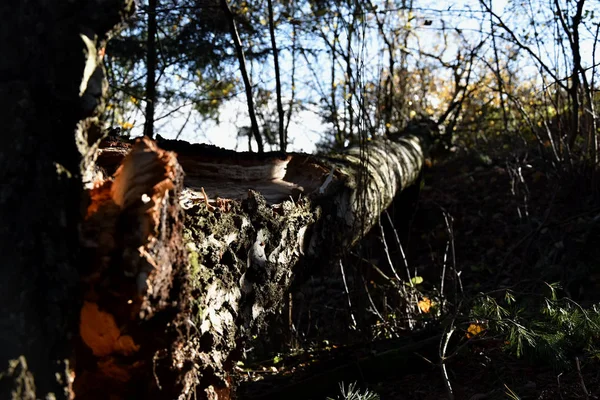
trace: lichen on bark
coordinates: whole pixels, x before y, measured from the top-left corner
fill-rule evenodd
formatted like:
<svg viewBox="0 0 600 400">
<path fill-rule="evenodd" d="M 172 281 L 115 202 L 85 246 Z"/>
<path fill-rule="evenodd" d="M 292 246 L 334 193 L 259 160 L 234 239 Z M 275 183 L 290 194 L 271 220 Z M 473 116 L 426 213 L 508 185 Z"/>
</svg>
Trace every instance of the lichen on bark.
<svg viewBox="0 0 600 400">
<path fill-rule="evenodd" d="M 247 200 L 236 202 L 232 209 L 211 211 L 205 204 L 198 204 L 186 210 L 185 239 L 187 243 L 191 287 L 190 338 L 182 352 L 181 360 L 197 360 L 198 369 L 189 372 L 197 378 L 192 380 L 208 395 L 214 390 L 228 386 L 226 373 L 238 355 L 239 345 L 251 335 L 264 330 L 267 319 L 279 310 L 284 293 L 290 285 L 294 274 L 293 270 L 303 250 L 304 236 L 309 225 L 314 222 L 310 201 L 306 199 L 295 202 L 290 200 L 276 206 L 267 205 L 263 197 L 257 192 L 249 191 Z"/>
</svg>

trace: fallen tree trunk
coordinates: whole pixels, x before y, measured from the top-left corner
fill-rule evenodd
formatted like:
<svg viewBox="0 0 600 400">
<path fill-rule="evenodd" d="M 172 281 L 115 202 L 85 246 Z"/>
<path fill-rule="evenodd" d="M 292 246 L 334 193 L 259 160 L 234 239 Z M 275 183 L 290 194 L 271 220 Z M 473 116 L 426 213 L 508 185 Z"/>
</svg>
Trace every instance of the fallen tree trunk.
<svg viewBox="0 0 600 400">
<path fill-rule="evenodd" d="M 171 328 L 155 327 L 149 334 L 172 338 L 172 342 L 162 348 L 151 342 L 145 352 L 136 347 L 136 351 L 147 355 L 135 360 L 143 365 L 136 375 L 148 377 L 151 361 L 147 356 L 160 354 L 167 376 L 177 376 L 175 380 L 154 373 L 155 379 L 140 392 L 139 382 L 126 380 L 120 395 L 136 390 L 138 395 L 170 397 L 178 393 L 185 397 L 194 393 L 202 398 L 228 398 L 231 387 L 227 373 L 238 358 L 244 339 L 265 329 L 268 318 L 278 311 L 293 280 L 308 275 L 317 268 L 326 268 L 344 250 L 351 246 L 376 223 L 380 213 L 388 207 L 395 194 L 415 181 L 424 162 L 425 150 L 433 132 L 431 124 L 421 122 L 420 134 L 401 136 L 396 141 L 383 139 L 372 141 L 363 149 L 356 148 L 332 157 L 321 157 L 302 154 L 285 155 L 274 153 L 260 155 L 227 151 L 213 147 L 159 139 L 160 147 L 176 152 L 178 161 L 186 173 L 184 188 L 178 202 L 185 211 L 183 241 L 188 253 L 186 277 L 179 281 L 177 294 L 165 294 L 165 298 L 179 305 L 171 308 Z M 104 148 L 97 161 L 109 173 L 115 168 L 129 148 L 118 143 Z M 156 285 L 171 286 L 180 270 L 171 267 L 166 274 L 161 267 L 148 269 L 141 281 L 148 280 L 148 288 Z M 129 309 L 128 316 L 140 312 L 139 304 L 147 304 L 147 294 L 142 293 Z M 114 370 L 93 379 L 104 383 L 103 388 L 114 388 L 115 384 L 106 384 Z M 122 350 L 114 348 L 95 361 L 99 364 Z M 133 325 L 148 321 L 148 313 L 142 313 L 128 324 Z M 116 342 L 127 330 L 121 330 L 113 335 Z M 142 339 L 132 335 L 131 342 L 138 344 Z M 129 251 L 134 253 L 140 243 L 136 241 Z M 119 269 L 131 270 L 127 262 Z M 159 227 L 172 231 L 166 224 Z M 131 367 L 120 365 L 129 372 Z M 150 332 L 140 331 L 140 336 Z M 114 238 L 114 230 L 108 235 Z"/>
</svg>

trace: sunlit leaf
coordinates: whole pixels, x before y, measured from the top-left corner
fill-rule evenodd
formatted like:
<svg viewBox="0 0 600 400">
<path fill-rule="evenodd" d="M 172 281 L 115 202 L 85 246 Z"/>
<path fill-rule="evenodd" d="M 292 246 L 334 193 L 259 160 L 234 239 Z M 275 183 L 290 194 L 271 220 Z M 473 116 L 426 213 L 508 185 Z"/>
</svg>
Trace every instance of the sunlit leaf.
<svg viewBox="0 0 600 400">
<path fill-rule="evenodd" d="M 420 301 L 418 302 L 418 306 L 420 310 L 424 313 L 429 313 L 431 308 L 433 304 L 431 300 L 429 298 L 425 297 Z"/>
<path fill-rule="evenodd" d="M 413 285 L 417 285 L 422 284 L 424 280 L 423 277 L 419 276 L 414 276 L 416 277 L 411 278 L 411 284 Z"/>
<path fill-rule="evenodd" d="M 129 122 L 123 122 L 119 125 L 125 130 L 129 130 L 133 128 L 133 123 Z"/>
<path fill-rule="evenodd" d="M 485 329 L 483 325 L 478 323 L 473 323 L 468 327 L 466 335 L 467 338 L 472 338 L 476 336 L 478 336 L 485 332 Z"/>
</svg>

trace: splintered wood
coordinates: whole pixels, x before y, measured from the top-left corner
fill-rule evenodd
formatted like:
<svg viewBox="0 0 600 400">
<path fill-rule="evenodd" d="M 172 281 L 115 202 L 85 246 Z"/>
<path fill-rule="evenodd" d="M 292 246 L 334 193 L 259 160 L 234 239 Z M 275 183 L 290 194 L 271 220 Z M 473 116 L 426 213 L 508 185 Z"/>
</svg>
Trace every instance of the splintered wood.
<svg viewBox="0 0 600 400">
<path fill-rule="evenodd" d="M 157 350 L 155 341 L 166 334 L 165 327 L 153 326 L 160 331 L 149 339 L 144 335 L 153 335 L 152 331 L 143 329 L 144 324 L 152 324 L 152 317 L 175 304 L 172 293 L 174 268 L 183 258 L 181 239 L 182 220 L 177 200 L 183 175 L 174 153 L 162 150 L 150 139 L 145 138 L 137 140 L 114 174 L 114 179 L 96 181 L 89 193 L 84 222 L 81 231 L 81 239 L 87 262 L 80 269 L 85 300 L 80 313 L 80 336 L 84 345 L 92 351 L 78 351 L 74 389 L 78 398 L 97 397 L 100 392 L 107 398 L 128 398 L 139 391 L 139 379 L 146 377 L 149 381 L 142 383 L 147 387 L 153 385 L 151 360 Z"/>
</svg>

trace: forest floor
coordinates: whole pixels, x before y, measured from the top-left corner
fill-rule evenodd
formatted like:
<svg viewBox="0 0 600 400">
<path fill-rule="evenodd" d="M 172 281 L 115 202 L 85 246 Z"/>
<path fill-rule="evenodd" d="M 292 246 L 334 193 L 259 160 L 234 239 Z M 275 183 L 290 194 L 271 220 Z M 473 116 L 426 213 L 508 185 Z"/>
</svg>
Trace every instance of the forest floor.
<svg viewBox="0 0 600 400">
<path fill-rule="evenodd" d="M 515 293 L 535 292 L 546 283 L 561 283 L 561 295 L 572 299 L 586 308 L 600 301 L 600 248 L 597 244 L 600 239 L 598 188 L 594 177 L 582 172 L 559 172 L 547 163 L 522 156 L 492 159 L 465 154 L 426 169 L 417 202 L 403 200 L 393 206 L 402 213 L 408 206 L 417 208 L 410 218 L 400 221 L 391 214 L 406 252 L 407 264 L 424 280 L 422 293 L 439 291 L 442 273 L 460 272 L 460 278 L 446 284 L 446 293 L 456 290 L 450 300 L 454 309 L 481 293 L 494 293 L 511 287 Z M 288 340 L 288 345 L 277 348 L 263 347 L 268 360 L 238 367 L 242 381 L 239 392 L 240 399 L 326 398 L 321 387 L 328 381 L 328 397 L 343 398 L 339 391 L 331 393 L 332 384 L 358 382 L 357 386 L 377 393 L 381 399 L 450 399 L 450 386 L 455 399 L 585 399 L 600 395 L 600 369 L 597 362 L 582 354 L 571 355 L 560 368 L 539 357 L 518 356 L 506 349 L 504 338 L 484 337 L 480 340 L 464 341 L 465 329 L 457 331 L 462 340 L 450 343 L 446 354 L 455 353 L 446 363 L 447 377 L 442 372 L 439 359 L 440 340 L 434 336 L 448 326 L 448 318 L 421 325 L 416 334 L 399 323 L 387 329 L 357 329 L 362 324 L 382 326 L 378 318 L 359 318 L 378 303 L 399 311 L 403 303 L 392 295 L 374 291 L 369 302 L 352 297 L 355 313 L 343 312 L 347 292 L 369 280 L 375 287 L 377 279 L 366 276 L 364 265 L 358 267 L 362 278 L 353 280 L 350 271 L 345 288 L 331 283 L 332 275 L 322 279 L 330 284 L 316 295 L 297 290 L 307 309 L 294 310 L 294 330 L 301 340 Z M 402 340 L 419 341 L 418 336 L 428 343 L 414 351 L 408 346 L 410 357 L 401 352 L 397 358 L 377 358 L 370 364 L 361 361 L 375 354 L 387 354 L 406 345 Z M 391 277 L 392 271 L 384 266 L 386 257 L 369 257 L 362 253 L 362 259 L 368 259 Z M 388 252 L 395 261 L 401 254 L 391 250 L 393 240 L 388 240 Z M 375 349 L 374 341 L 391 344 Z M 576 367 L 576 358 L 581 361 L 579 371 Z M 402 262 L 394 262 L 403 271 Z M 334 296 L 338 301 L 328 303 Z"/>
<path fill-rule="evenodd" d="M 420 215 L 430 219 L 441 207 L 451 216 L 457 267 L 460 271 L 465 293 L 489 292 L 522 284 L 521 292 L 533 287 L 536 281 L 561 282 L 566 296 L 588 306 L 598 301 L 598 280 L 600 269 L 597 244 L 600 237 L 595 219 L 599 211 L 598 193 L 592 178 L 578 172 L 558 174 L 553 167 L 539 160 L 528 161 L 525 157 L 484 162 L 478 156 L 458 158 L 431 168 L 426 174 L 426 185 L 421 193 L 414 231 L 426 233 L 432 224 L 419 224 Z M 585 399 L 600 395 L 600 369 L 597 361 L 583 359 L 578 373 L 574 357 L 567 367 L 555 368 L 546 361 L 519 357 L 504 350 L 501 342 L 484 341 L 470 346 L 448 363 L 448 381 L 451 385 L 456 399 Z M 384 399 L 449 399 L 448 392 L 440 367 L 428 371 L 381 383 L 372 389 Z M 420 265 L 431 263 L 432 255 L 422 248 L 415 256 L 415 262 Z M 440 231 L 444 223 L 439 216 L 435 230 Z"/>
</svg>

